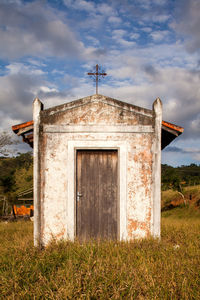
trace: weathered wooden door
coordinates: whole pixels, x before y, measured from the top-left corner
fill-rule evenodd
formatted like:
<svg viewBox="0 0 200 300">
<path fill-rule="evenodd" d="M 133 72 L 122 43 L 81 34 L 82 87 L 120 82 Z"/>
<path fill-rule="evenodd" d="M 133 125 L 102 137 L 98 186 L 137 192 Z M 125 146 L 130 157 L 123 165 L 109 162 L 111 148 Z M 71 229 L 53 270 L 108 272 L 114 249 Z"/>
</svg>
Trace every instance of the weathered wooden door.
<svg viewBox="0 0 200 300">
<path fill-rule="evenodd" d="M 117 150 L 77 150 L 77 163 L 76 198 L 76 231 L 77 237 L 81 240 L 86 240 L 90 238 L 111 239 L 117 239 L 117 230 L 118 190 L 118 155 Z"/>
</svg>

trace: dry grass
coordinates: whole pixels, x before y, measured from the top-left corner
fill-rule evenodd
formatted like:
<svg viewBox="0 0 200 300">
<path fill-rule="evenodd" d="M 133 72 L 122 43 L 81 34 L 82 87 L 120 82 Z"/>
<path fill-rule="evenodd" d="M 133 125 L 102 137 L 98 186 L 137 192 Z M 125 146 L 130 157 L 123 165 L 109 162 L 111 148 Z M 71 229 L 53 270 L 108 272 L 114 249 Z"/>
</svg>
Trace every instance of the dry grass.
<svg viewBox="0 0 200 300">
<path fill-rule="evenodd" d="M 69 242 L 52 243 L 49 247 L 41 251 L 33 247 L 32 238 L 32 224 L 28 222 L 8 223 L 0 223 L 0 248 L 1 254 L 0 277 L 0 298 L 5 299 L 200 299 L 200 279 L 199 275 L 200 257 L 200 218 L 177 219 L 172 214 L 162 219 L 162 242 L 151 240 L 137 241 L 130 243 L 107 241 L 99 243 L 93 241 L 82 245 L 77 242 L 73 243 Z"/>
<path fill-rule="evenodd" d="M 162 209 L 165 209 L 171 206 L 171 207 L 175 207 L 180 206 L 185 204 L 193 209 L 194 208 L 199 209 L 200 207 L 200 185 L 195 185 L 197 186 L 192 186 L 184 187 L 183 190 L 184 200 L 181 194 L 176 191 L 171 189 L 164 191 L 162 191 Z"/>
</svg>

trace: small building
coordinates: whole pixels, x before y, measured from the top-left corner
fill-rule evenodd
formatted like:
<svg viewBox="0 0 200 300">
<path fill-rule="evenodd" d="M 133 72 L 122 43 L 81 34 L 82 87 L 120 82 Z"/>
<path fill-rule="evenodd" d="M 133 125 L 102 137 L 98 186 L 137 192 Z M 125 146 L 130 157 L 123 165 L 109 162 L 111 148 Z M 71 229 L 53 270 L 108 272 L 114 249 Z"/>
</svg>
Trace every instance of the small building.
<svg viewBox="0 0 200 300">
<path fill-rule="evenodd" d="M 39 99 L 34 99 L 33 110 L 33 121 L 19 125 L 13 126 L 13 131 L 24 138 L 31 146 L 34 141 L 34 239 L 35 245 L 46 245 L 52 238 L 73 240 L 77 238 L 83 241 L 93 238 L 106 239 L 131 240 L 151 236 L 160 238 L 161 184 L 161 149 L 167 145 L 177 136 L 184 132 L 181 127 L 162 121 L 162 104 L 159 98 L 154 101 L 152 110 L 139 107 L 104 96 L 95 94 L 91 96 L 45 110 Z"/>
</svg>

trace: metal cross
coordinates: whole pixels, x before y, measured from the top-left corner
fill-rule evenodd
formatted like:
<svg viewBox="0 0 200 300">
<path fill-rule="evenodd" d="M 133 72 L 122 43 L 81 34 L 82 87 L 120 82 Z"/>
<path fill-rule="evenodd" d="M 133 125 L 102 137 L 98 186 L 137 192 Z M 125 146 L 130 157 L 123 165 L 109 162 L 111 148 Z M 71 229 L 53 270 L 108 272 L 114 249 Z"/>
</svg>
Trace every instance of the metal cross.
<svg viewBox="0 0 200 300">
<path fill-rule="evenodd" d="M 86 74 L 91 75 L 95 77 L 96 85 L 96 94 L 98 94 L 98 83 L 100 80 L 99 76 L 102 76 L 103 77 L 107 75 L 107 73 L 103 72 L 99 66 L 98 65 L 97 63 L 96 68 L 96 72 L 92 72 L 94 73 L 90 72 Z"/>
</svg>

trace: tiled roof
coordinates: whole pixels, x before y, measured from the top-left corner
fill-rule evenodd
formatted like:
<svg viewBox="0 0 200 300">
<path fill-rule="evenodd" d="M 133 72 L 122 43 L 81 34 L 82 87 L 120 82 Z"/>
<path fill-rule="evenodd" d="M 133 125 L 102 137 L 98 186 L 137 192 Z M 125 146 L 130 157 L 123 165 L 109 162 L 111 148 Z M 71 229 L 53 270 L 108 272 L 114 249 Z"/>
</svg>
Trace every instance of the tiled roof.
<svg viewBox="0 0 200 300">
<path fill-rule="evenodd" d="M 183 133 L 184 129 L 184 128 L 168 122 L 164 121 L 162 121 L 162 131 L 161 148 L 163 149 L 168 145 L 178 136 Z M 23 141 L 27 143 L 32 147 L 33 147 L 33 125 L 34 125 L 33 121 L 30 121 L 12 126 L 12 128 L 13 132 L 20 136 L 20 134 L 23 138 Z"/>
</svg>

